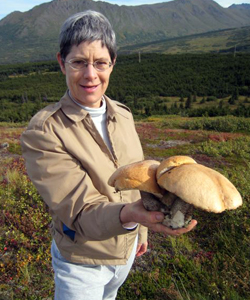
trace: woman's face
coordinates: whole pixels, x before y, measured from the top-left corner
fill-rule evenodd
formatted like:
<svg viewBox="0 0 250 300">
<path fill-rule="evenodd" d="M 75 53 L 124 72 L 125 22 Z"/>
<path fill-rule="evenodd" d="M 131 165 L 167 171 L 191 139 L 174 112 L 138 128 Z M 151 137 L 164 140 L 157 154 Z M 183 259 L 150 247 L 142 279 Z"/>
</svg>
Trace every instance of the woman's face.
<svg viewBox="0 0 250 300">
<path fill-rule="evenodd" d="M 101 99 L 107 88 L 109 83 L 109 78 L 111 73 L 113 69 L 113 65 L 108 69 L 102 72 L 98 71 L 94 68 L 92 64 L 87 64 L 89 65 L 80 70 L 76 70 L 71 68 L 70 64 L 66 63 L 63 63 L 59 52 L 57 58 L 63 73 L 66 77 L 66 82 L 69 89 L 72 95 L 76 101 L 85 106 L 93 108 L 97 108 L 101 106 Z M 98 60 L 107 60 L 111 62 L 110 54 L 107 48 L 102 46 L 101 41 L 97 41 L 89 42 L 83 42 L 77 46 L 74 45 L 65 60 L 67 62 L 72 59 L 78 58 L 83 59 L 89 63 L 92 63 Z"/>
</svg>

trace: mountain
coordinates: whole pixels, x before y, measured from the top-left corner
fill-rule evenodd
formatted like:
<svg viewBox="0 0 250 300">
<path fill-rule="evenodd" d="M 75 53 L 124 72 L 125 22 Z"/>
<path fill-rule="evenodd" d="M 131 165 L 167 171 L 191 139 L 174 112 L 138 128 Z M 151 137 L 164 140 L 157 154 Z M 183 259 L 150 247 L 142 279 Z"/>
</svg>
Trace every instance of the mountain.
<svg viewBox="0 0 250 300">
<path fill-rule="evenodd" d="M 238 5 L 234 4 L 232 5 L 227 9 L 230 11 L 234 14 L 235 17 L 241 17 L 243 13 L 248 18 L 250 19 L 250 4 L 244 4 L 246 3 Z"/>
<path fill-rule="evenodd" d="M 190 35 L 214 31 L 231 28 L 236 28 L 250 25 L 249 13 L 250 13 L 249 4 L 239 5 L 234 5 L 228 8 L 223 8 L 218 4 L 212 0 L 177 0 L 149 5 L 129 6 L 120 6 L 100 1 L 84 0 L 53 0 L 53 1 L 36 6 L 28 12 L 13 12 L 0 21 L 0 63 L 7 63 L 55 59 L 55 54 L 58 49 L 58 36 L 60 28 L 65 19 L 74 13 L 88 9 L 96 10 L 106 15 L 112 24 L 116 32 L 118 45 L 119 47 Z"/>
<path fill-rule="evenodd" d="M 233 9 L 236 10 L 234 9 L 243 10 L 249 10 L 250 12 L 250 4 L 244 3 L 240 4 L 236 4 L 238 5 L 234 4 L 229 7 L 229 9 Z"/>
</svg>

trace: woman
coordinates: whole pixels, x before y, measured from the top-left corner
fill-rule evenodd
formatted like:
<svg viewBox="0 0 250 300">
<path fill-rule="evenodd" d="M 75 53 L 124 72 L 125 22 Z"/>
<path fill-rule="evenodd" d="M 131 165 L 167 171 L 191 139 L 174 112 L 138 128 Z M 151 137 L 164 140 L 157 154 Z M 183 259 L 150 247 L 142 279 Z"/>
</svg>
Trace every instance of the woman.
<svg viewBox="0 0 250 300">
<path fill-rule="evenodd" d="M 132 265 L 135 255 L 139 256 L 147 252 L 147 228 L 170 235 L 178 235 L 189 231 L 195 226 L 196 221 L 192 222 L 188 228 L 173 231 L 160 224 L 164 217 L 162 213 L 145 211 L 138 191 L 128 191 L 117 193 L 106 183 L 112 173 L 120 166 L 143 160 L 143 153 L 130 110 L 122 104 L 108 98 L 105 94 L 116 59 L 116 50 L 115 35 L 108 20 L 102 14 L 92 11 L 86 11 L 74 15 L 65 21 L 62 27 L 60 37 L 60 51 L 56 56 L 67 83 L 68 90 L 58 103 L 47 107 L 33 117 L 27 129 L 22 136 L 22 146 L 28 173 L 50 210 L 52 217 L 51 233 L 53 238 L 52 247 L 52 261 L 55 274 L 55 299 L 66 300 L 88 300 L 115 299 L 119 287 L 125 280 Z"/>
</svg>

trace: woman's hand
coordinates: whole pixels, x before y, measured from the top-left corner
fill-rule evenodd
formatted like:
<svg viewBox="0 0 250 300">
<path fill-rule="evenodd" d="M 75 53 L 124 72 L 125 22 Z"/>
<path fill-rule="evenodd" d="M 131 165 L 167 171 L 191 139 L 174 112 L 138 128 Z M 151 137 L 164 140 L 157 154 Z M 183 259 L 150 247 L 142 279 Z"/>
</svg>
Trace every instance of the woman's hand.
<svg viewBox="0 0 250 300">
<path fill-rule="evenodd" d="M 135 222 L 147 227 L 151 230 L 155 232 L 159 232 L 165 234 L 165 235 L 178 236 L 182 234 L 186 233 L 192 230 L 196 226 L 197 222 L 196 220 L 192 220 L 189 225 L 185 228 L 175 229 L 171 229 L 161 224 L 164 218 L 164 214 L 160 212 L 154 211 L 147 211 L 143 205 L 142 200 L 138 200 L 137 202 L 125 205 L 121 211 L 120 215 L 120 219 L 122 224 L 131 222 Z"/>
<path fill-rule="evenodd" d="M 148 243 L 146 242 L 147 243 L 139 244 L 137 245 L 136 256 L 137 257 L 138 257 L 144 254 L 145 253 L 146 253 L 148 247 Z"/>
</svg>

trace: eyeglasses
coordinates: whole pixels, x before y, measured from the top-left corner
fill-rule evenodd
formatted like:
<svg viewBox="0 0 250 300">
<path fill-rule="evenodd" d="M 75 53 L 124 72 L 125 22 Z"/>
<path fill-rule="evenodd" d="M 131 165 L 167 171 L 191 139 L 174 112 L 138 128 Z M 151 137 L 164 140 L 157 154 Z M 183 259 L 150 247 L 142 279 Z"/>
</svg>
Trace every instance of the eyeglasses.
<svg viewBox="0 0 250 300">
<path fill-rule="evenodd" d="M 85 68 L 90 64 L 94 67 L 96 71 L 102 72 L 110 68 L 113 64 L 114 63 L 107 61 L 109 60 L 98 60 L 92 63 L 89 63 L 88 61 L 81 59 L 76 58 L 72 59 L 68 60 L 70 61 L 65 61 L 63 62 L 69 64 L 72 69 L 77 70 L 81 70 Z"/>
</svg>

